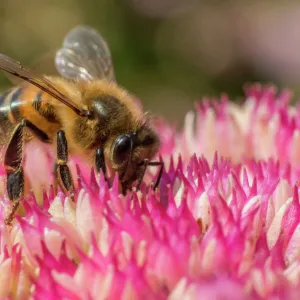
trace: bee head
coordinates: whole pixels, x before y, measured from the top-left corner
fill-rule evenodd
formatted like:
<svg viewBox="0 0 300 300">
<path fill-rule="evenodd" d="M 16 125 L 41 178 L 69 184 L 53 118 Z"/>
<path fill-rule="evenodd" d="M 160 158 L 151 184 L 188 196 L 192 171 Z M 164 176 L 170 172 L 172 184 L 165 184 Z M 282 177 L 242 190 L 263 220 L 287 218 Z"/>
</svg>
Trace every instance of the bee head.
<svg viewBox="0 0 300 300">
<path fill-rule="evenodd" d="M 159 145 L 159 139 L 156 133 L 150 128 L 146 126 L 142 126 L 136 131 L 132 133 L 127 133 L 117 136 L 112 144 L 111 153 L 111 160 L 119 172 L 121 180 L 134 181 L 137 177 L 140 169 L 146 159 L 151 160 L 157 152 Z"/>
</svg>

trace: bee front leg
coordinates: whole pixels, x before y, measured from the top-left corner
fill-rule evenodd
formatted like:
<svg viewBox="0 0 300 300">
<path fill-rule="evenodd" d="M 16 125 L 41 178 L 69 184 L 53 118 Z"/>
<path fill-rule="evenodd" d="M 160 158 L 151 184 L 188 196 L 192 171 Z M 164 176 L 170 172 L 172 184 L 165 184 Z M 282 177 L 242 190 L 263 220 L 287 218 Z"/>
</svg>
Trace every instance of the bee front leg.
<svg viewBox="0 0 300 300">
<path fill-rule="evenodd" d="M 154 189 L 155 191 L 158 186 L 160 182 L 163 172 L 164 166 L 164 162 L 160 161 L 156 161 L 158 162 L 151 162 L 147 165 L 152 166 L 158 166 L 160 168 L 159 171 L 156 181 L 153 187 L 153 191 Z"/>
<path fill-rule="evenodd" d="M 24 173 L 22 165 L 23 159 L 24 135 L 24 128 L 26 125 L 26 121 L 22 121 L 21 123 L 17 125 L 13 132 L 11 137 L 7 148 L 5 153 L 4 162 L 5 167 L 7 176 L 7 183 L 6 183 L 9 199 L 13 202 L 11 211 L 4 221 L 6 225 L 10 225 L 13 220 L 20 203 L 20 199 L 24 193 Z"/>
<path fill-rule="evenodd" d="M 137 188 L 137 190 L 139 190 L 143 179 L 147 168 L 149 166 L 155 166 L 160 167 L 160 169 L 155 183 L 153 187 L 153 190 L 156 190 L 160 182 L 162 176 L 164 165 L 164 163 L 159 161 L 152 162 L 147 159 L 145 159 L 143 163 L 143 170 L 140 175 L 138 179 Z"/>
<path fill-rule="evenodd" d="M 97 175 L 99 175 L 101 170 L 102 170 L 105 179 L 107 182 L 106 168 L 104 152 L 104 149 L 102 148 L 98 148 L 96 149 L 95 158 L 95 170 Z"/>
<path fill-rule="evenodd" d="M 64 131 L 60 130 L 57 134 L 57 160 L 55 168 L 59 183 L 63 190 L 65 192 L 69 193 L 70 197 L 74 202 L 74 185 L 70 170 L 67 164 L 68 160 L 68 147 L 67 142 Z"/>
</svg>

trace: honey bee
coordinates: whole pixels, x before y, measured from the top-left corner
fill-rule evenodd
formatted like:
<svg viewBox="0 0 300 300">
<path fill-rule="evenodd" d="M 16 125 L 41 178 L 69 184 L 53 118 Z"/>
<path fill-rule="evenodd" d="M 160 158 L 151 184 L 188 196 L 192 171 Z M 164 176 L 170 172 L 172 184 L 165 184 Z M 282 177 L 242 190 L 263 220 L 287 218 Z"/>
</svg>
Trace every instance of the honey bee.
<svg viewBox="0 0 300 300">
<path fill-rule="evenodd" d="M 141 112 L 133 98 L 130 94 L 116 83 L 110 51 L 106 42 L 100 34 L 92 28 L 84 26 L 79 26 L 70 31 L 65 37 L 62 48 L 56 52 L 55 65 L 60 76 L 56 77 L 42 76 L 26 68 L 16 61 L 0 53 L 0 69 L 23 80 L 23 84 L 13 88 L 3 94 L 0 98 L 0 146 L 7 146 L 4 157 L 7 182 L 6 187 L 9 198 L 12 202 L 12 208 L 5 220 L 5 224 L 10 224 L 13 220 L 21 199 L 24 194 L 24 181 L 23 160 L 24 144 L 33 139 L 37 139 L 44 143 L 52 143 L 56 149 L 57 157 L 54 169 L 58 181 L 63 191 L 73 198 L 74 194 L 74 184 L 68 165 L 68 154 L 77 155 L 94 164 L 95 171 L 99 174 L 101 169 L 106 179 L 108 168 L 119 175 L 123 193 L 132 187 L 133 182 L 137 181 L 137 189 L 139 189 L 147 167 L 156 165 L 160 168 L 154 188 L 158 186 L 163 170 L 163 161 L 151 161 L 157 153 L 160 141 L 158 135 L 150 126 L 149 117 Z"/>
</svg>

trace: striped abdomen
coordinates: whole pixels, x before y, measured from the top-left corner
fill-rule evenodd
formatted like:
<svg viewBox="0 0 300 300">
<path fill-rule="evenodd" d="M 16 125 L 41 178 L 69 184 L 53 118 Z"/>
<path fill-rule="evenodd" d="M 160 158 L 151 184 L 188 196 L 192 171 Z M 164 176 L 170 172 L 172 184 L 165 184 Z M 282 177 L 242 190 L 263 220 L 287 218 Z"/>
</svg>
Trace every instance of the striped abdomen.
<svg viewBox="0 0 300 300">
<path fill-rule="evenodd" d="M 51 104 L 51 96 L 32 86 L 26 86 L 22 87 L 16 87 L 9 90 L 0 96 L 0 146 L 6 145 L 16 125 L 24 119 L 29 121 L 36 127 L 34 131 L 39 134 L 32 135 L 30 130 L 27 130 L 28 133 L 27 138 L 36 137 L 36 135 L 44 142 L 51 142 L 52 138 L 60 128 L 60 123 L 55 112 L 55 107 Z"/>
</svg>

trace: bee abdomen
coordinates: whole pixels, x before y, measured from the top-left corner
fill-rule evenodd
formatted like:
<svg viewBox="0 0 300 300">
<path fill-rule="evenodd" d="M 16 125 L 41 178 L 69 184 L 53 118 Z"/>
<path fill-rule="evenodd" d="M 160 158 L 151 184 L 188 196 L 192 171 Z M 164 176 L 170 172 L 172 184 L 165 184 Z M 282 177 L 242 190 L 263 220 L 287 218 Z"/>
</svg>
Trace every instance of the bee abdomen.
<svg viewBox="0 0 300 300">
<path fill-rule="evenodd" d="M 0 146 L 4 145 L 10 137 L 10 133 L 12 132 L 14 128 L 14 124 L 12 122 L 11 117 L 11 113 L 10 104 L 12 93 L 14 93 L 17 91 L 9 89 L 0 96 Z"/>
<path fill-rule="evenodd" d="M 10 108 L 11 120 L 15 121 L 14 122 L 14 123 L 18 123 L 21 122 L 22 118 L 22 116 L 20 110 L 20 106 L 22 102 L 21 98 L 24 88 L 20 87 L 19 87 L 15 89 L 10 96 Z"/>
<path fill-rule="evenodd" d="M 55 113 L 55 109 L 51 104 L 47 103 L 43 103 L 43 97 L 45 97 L 45 93 L 42 92 L 44 91 L 39 91 L 36 96 L 32 102 L 32 104 L 33 108 L 37 111 L 39 115 L 46 119 L 48 122 L 53 123 L 59 123 L 59 121 L 56 114 Z"/>
<path fill-rule="evenodd" d="M 0 98 L 0 146 L 1 146 L 7 143 L 14 128 L 14 127 L 24 119 L 28 120 L 32 126 L 29 130 L 27 135 L 28 139 L 32 135 L 47 143 L 51 141 L 51 137 L 54 131 L 60 126 L 55 114 L 55 108 L 44 100 L 46 95 L 41 91 L 26 87 L 16 87 L 5 92 Z"/>
</svg>

